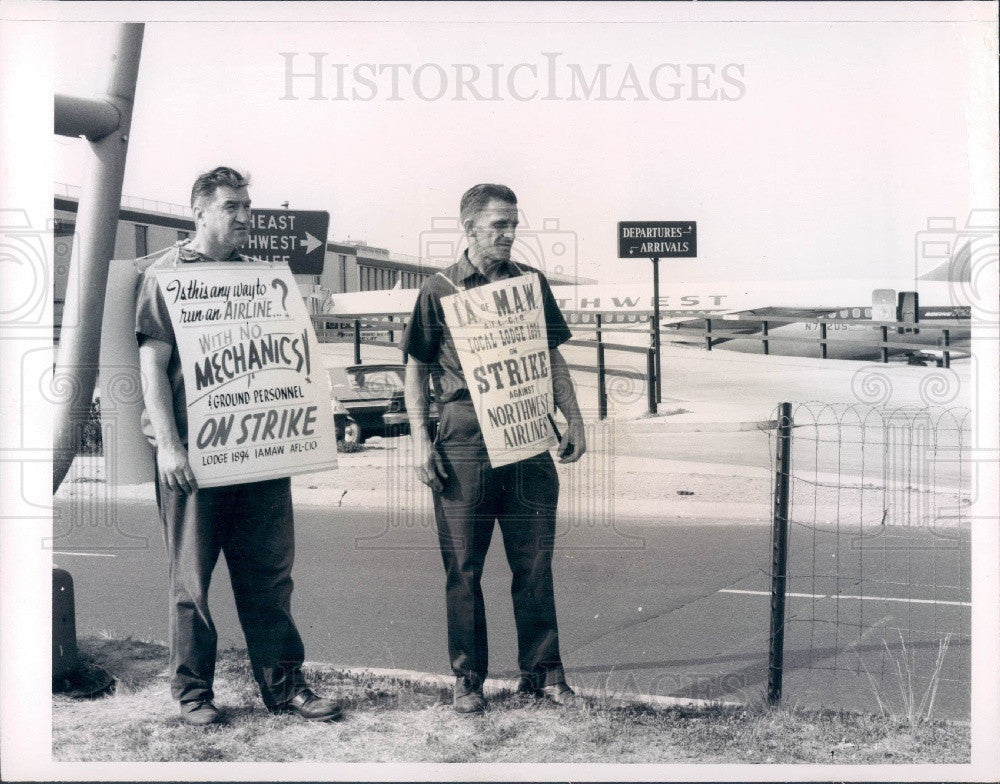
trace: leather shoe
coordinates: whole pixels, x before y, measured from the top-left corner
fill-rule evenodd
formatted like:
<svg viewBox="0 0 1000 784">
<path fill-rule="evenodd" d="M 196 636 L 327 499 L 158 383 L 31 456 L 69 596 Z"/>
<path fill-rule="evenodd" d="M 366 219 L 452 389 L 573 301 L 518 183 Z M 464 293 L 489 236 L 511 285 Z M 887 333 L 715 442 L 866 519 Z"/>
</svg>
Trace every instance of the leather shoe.
<svg viewBox="0 0 1000 784">
<path fill-rule="evenodd" d="M 521 677 L 518 682 L 516 690 L 516 694 L 527 694 L 533 696 L 540 696 L 540 691 L 528 677 Z"/>
<path fill-rule="evenodd" d="M 576 704 L 578 699 L 574 691 L 563 681 L 538 688 L 529 677 L 521 677 L 517 684 L 516 693 L 532 695 L 537 698 L 544 698 L 561 705 L 571 705 Z"/>
<path fill-rule="evenodd" d="M 568 685 L 565 681 L 545 686 L 539 690 L 538 695 L 558 704 L 567 707 L 578 704 L 578 699 L 575 693 Z"/>
<path fill-rule="evenodd" d="M 341 707 L 334 700 L 317 696 L 311 689 L 304 688 L 288 701 L 276 707 L 272 712 L 277 713 L 293 713 L 307 721 L 321 722 L 339 720 L 342 715 Z"/>
<path fill-rule="evenodd" d="M 222 722 L 224 717 L 223 713 L 216 707 L 212 701 L 207 699 L 183 702 L 180 704 L 181 718 L 184 723 L 194 726 L 205 726 Z"/>
<path fill-rule="evenodd" d="M 454 688 L 453 707 L 454 711 L 461 714 L 476 714 L 484 712 L 486 708 L 486 702 L 481 685 L 472 684 L 463 677 L 458 677 Z"/>
</svg>

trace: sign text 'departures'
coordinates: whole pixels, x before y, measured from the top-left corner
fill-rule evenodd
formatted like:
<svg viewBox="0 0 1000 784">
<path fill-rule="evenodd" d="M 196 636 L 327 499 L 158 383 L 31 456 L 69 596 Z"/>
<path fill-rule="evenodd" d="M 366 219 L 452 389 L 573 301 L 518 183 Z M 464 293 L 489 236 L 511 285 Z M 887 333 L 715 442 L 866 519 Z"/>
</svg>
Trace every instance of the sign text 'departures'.
<svg viewBox="0 0 1000 784">
<path fill-rule="evenodd" d="M 697 256 L 697 230 L 695 221 L 624 221 L 618 223 L 618 236 L 619 258 L 692 258 Z"/>
</svg>

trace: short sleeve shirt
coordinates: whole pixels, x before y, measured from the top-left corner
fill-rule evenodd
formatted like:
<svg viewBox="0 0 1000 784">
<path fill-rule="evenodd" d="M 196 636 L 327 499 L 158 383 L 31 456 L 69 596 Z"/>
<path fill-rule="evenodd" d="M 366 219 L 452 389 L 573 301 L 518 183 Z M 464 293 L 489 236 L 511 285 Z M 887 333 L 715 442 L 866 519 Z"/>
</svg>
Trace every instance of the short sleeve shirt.
<svg viewBox="0 0 1000 784">
<path fill-rule="evenodd" d="M 457 263 L 426 280 L 420 290 L 409 322 L 403 335 L 402 348 L 405 353 L 429 365 L 436 399 L 441 403 L 468 397 L 468 388 L 451 332 L 446 325 L 440 299 L 455 293 L 457 287 L 474 288 L 490 282 L 475 267 L 465 254 Z M 539 273 L 549 348 L 553 349 L 570 339 L 571 334 L 543 273 L 530 267 L 507 262 L 500 270 L 500 278 L 513 278 L 524 274 Z"/>
<path fill-rule="evenodd" d="M 155 256 L 141 259 L 136 264 L 140 274 L 137 286 L 135 331 L 138 344 L 142 345 L 146 339 L 152 338 L 171 345 L 171 353 L 167 368 L 167 375 L 172 397 L 174 417 L 181 443 L 187 446 L 187 405 L 180 359 L 169 313 L 155 274 L 156 270 L 169 268 L 178 264 L 208 262 L 213 260 L 188 248 L 183 244 L 178 244 Z M 152 444 L 156 445 L 153 429 L 147 411 L 144 406 L 140 420 L 142 432 Z M 234 252 L 227 261 L 251 261 L 253 260 Z"/>
</svg>

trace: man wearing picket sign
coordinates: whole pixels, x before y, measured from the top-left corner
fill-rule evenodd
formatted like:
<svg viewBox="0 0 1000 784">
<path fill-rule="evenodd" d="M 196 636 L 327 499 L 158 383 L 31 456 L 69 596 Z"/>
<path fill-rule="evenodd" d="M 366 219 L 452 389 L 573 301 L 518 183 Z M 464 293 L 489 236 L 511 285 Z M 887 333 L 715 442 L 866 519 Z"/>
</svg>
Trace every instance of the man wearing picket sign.
<svg viewBox="0 0 1000 784">
<path fill-rule="evenodd" d="M 455 683 L 453 708 L 460 713 L 480 713 L 487 707 L 482 688 L 488 669 L 487 633 L 481 577 L 495 522 L 499 525 L 513 577 L 511 588 L 518 640 L 519 691 L 569 706 L 576 698 L 566 681 L 559 650 L 552 568 L 559 481 L 549 449 L 557 446 L 562 463 L 577 462 L 586 450 L 584 427 L 568 368 L 558 349 L 571 335 L 543 274 L 510 259 L 518 220 L 516 195 L 504 185 L 482 184 L 469 189 L 461 199 L 460 218 L 469 247 L 458 262 L 424 281 L 403 339 L 407 362 L 405 391 L 418 477 L 432 489 L 439 542 L 446 574 L 446 602 L 449 652 Z M 432 382 L 440 413 L 438 431 L 432 444 L 427 427 L 428 377 Z M 559 441 L 551 413 L 558 407 L 568 423 Z"/>
<path fill-rule="evenodd" d="M 146 264 L 140 279 L 136 307 L 136 326 L 145 405 L 141 425 L 156 450 L 156 494 L 168 557 L 171 596 L 169 616 L 171 694 L 180 704 L 181 720 L 192 725 L 210 725 L 225 718 L 214 702 L 213 682 L 218 638 L 207 604 L 209 581 L 220 552 L 224 553 L 255 679 L 270 712 L 289 712 L 307 720 L 324 721 L 340 718 L 341 710 L 335 701 L 317 696 L 307 687 L 301 669 L 304 657 L 303 643 L 290 612 L 294 550 L 293 514 L 289 476 L 199 489 L 190 457 L 195 447 L 196 423 L 192 421 L 189 445 L 188 404 L 176 331 L 184 327 L 173 319 L 156 278 L 166 270 L 196 271 L 196 265 L 256 263 L 236 250 L 247 243 L 250 220 L 249 179 L 231 168 L 219 167 L 196 178 L 191 200 L 196 232 L 192 239 L 181 242 Z"/>
</svg>

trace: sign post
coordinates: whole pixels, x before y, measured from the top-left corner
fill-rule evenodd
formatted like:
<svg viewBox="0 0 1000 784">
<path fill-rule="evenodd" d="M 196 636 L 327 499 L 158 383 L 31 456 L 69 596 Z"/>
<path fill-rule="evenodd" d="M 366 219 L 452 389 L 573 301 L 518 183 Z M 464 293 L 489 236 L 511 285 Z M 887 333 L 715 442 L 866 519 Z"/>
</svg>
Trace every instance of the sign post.
<svg viewBox="0 0 1000 784">
<path fill-rule="evenodd" d="M 654 297 L 653 295 L 653 344 L 655 356 L 655 381 L 656 403 L 662 403 L 661 364 L 661 341 L 660 318 L 659 275 L 658 271 L 659 257 L 652 257 Z"/>
<path fill-rule="evenodd" d="M 248 242 L 244 249 L 246 254 L 260 260 L 275 263 L 287 263 L 293 274 L 322 275 L 329 224 L 329 213 L 324 211 L 278 210 L 253 208 L 251 215 Z"/>
<path fill-rule="evenodd" d="M 620 221 L 618 227 L 619 259 L 650 258 L 653 265 L 653 322 L 652 337 L 655 356 L 655 385 L 657 403 L 662 401 L 660 344 L 661 340 L 659 280 L 658 264 L 661 257 L 672 258 L 691 258 L 697 256 L 697 234 L 695 221 Z"/>
</svg>

